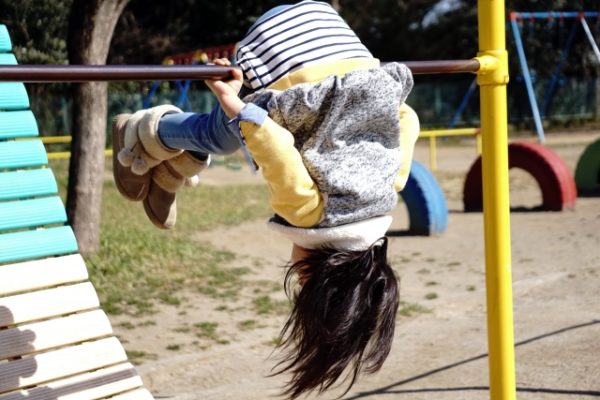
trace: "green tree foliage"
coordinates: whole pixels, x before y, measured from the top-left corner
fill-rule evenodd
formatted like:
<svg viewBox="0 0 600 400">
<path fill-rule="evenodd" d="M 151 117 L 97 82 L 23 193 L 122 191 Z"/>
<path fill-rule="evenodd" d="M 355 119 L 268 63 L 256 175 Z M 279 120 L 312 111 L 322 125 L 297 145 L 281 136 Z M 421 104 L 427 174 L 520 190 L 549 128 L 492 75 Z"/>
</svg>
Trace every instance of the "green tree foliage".
<svg viewBox="0 0 600 400">
<path fill-rule="evenodd" d="M 13 42 L 14 52 L 20 63 L 31 64 L 63 64 L 67 63 L 66 37 L 68 16 L 72 0 L 50 1 L 22 0 L 0 0 L 0 22 L 7 25 Z"/>
<path fill-rule="evenodd" d="M 269 9 L 287 1 L 267 0 L 250 0 L 241 2 L 237 0 L 204 1 L 188 0 L 173 0 L 169 2 L 155 2 L 150 8 L 146 0 L 133 0 L 123 14 L 116 30 L 109 59 L 110 63 L 141 63 L 156 64 L 161 62 L 166 56 L 208 47 L 231 44 L 237 42 L 256 18 Z"/>
<path fill-rule="evenodd" d="M 67 23 L 72 0 L 48 1 L 26 0 L 0 0 L 0 23 L 7 25 L 13 46 L 13 51 L 19 63 L 24 64 L 68 64 L 67 47 Z M 68 118 L 66 114 L 67 106 L 66 100 L 69 84 L 27 84 L 32 109 L 37 118 L 41 134 L 46 135 L 50 133 L 65 134 Z"/>
</svg>

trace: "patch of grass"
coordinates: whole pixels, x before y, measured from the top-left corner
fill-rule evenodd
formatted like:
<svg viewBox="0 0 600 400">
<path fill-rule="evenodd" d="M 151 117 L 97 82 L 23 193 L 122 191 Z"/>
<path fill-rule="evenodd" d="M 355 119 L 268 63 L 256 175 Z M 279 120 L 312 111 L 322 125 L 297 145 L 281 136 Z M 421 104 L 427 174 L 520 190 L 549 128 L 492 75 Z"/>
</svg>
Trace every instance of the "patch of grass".
<svg viewBox="0 0 600 400">
<path fill-rule="evenodd" d="M 183 333 L 189 333 L 191 330 L 192 329 L 188 326 L 183 326 L 181 327 L 180 327 L 173 329 L 174 332 Z"/>
<path fill-rule="evenodd" d="M 238 298 L 240 288 L 242 287 L 242 276 L 250 273 L 250 269 L 246 267 L 230 268 L 225 268 L 218 265 L 214 265 L 206 268 L 202 277 L 204 278 L 204 282 L 197 286 L 197 290 L 201 293 L 213 298 L 234 300 Z"/>
<path fill-rule="evenodd" d="M 474 291 L 476 290 L 476 286 L 474 285 L 468 285 L 466 289 L 468 291 Z"/>
<path fill-rule="evenodd" d="M 170 293 L 160 293 L 159 298 L 162 302 L 166 304 L 178 306 L 181 305 L 181 301 L 178 297 L 173 295 Z"/>
<path fill-rule="evenodd" d="M 265 185 L 205 186 L 183 189 L 177 196 L 178 218 L 176 228 L 164 232 L 154 227 L 148 220 L 140 203 L 124 200 L 116 189 L 113 180 L 109 178 L 104 183 L 102 199 L 101 247 L 99 252 L 86 258 L 90 276 L 106 312 L 113 315 L 124 314 L 135 316 L 153 314 L 157 300 L 172 305 L 179 305 L 182 299 L 176 294 L 183 289 L 202 288 L 210 295 L 220 297 L 232 297 L 241 285 L 241 276 L 249 272 L 246 268 L 232 269 L 224 268 L 223 264 L 232 260 L 234 256 L 231 252 L 218 251 L 207 245 L 199 244 L 193 240 L 194 231 L 211 229 L 220 225 L 236 225 L 245 221 L 271 215 L 267 189 Z M 68 160 L 51 160 L 50 165 L 56 177 L 61 197 L 65 202 L 68 177 Z M 111 176 L 111 163 L 107 162 L 106 175 Z"/>
<path fill-rule="evenodd" d="M 460 266 L 461 264 L 461 262 L 457 261 L 453 261 L 446 264 L 449 267 Z"/>
<path fill-rule="evenodd" d="M 137 230 L 132 226 L 125 225 L 118 227 L 107 226 L 101 230 L 101 250 L 96 254 L 87 258 L 87 264 L 90 271 L 90 277 L 100 295 L 103 306 L 113 314 L 145 315 L 154 312 L 154 302 L 158 299 L 168 304 L 178 305 L 180 302 L 174 294 L 186 287 L 205 284 L 212 281 L 211 276 L 213 272 L 218 271 L 221 264 L 232 259 L 233 254 L 212 249 L 175 236 L 167 238 L 164 233 L 157 230 Z M 202 259 L 201 263 L 196 261 L 196 257 Z"/>
<path fill-rule="evenodd" d="M 138 365 L 142 364 L 144 361 L 151 360 L 155 360 L 159 357 L 156 354 L 143 351 L 131 350 L 126 350 L 126 353 L 130 361 L 135 364 Z"/>
<path fill-rule="evenodd" d="M 245 320 L 238 323 L 238 328 L 243 331 L 246 331 L 255 329 L 259 327 L 258 321 L 250 319 L 251 320 Z"/>
<path fill-rule="evenodd" d="M 284 300 L 273 300 L 269 295 L 263 295 L 253 299 L 253 303 L 255 312 L 260 315 L 280 315 L 286 313 L 289 309 L 289 302 Z"/>
<path fill-rule="evenodd" d="M 207 230 L 220 225 L 236 226 L 243 222 L 261 217 L 269 217 L 272 213 L 268 199 L 268 191 L 265 185 L 229 185 L 225 187 L 213 186 L 203 186 L 178 192 L 177 203 L 181 217 L 177 223 L 177 229 L 186 230 Z"/>
<path fill-rule="evenodd" d="M 409 317 L 418 314 L 427 313 L 431 312 L 431 310 L 417 303 L 400 301 L 400 306 L 398 310 L 398 314 L 402 316 Z"/>
<path fill-rule="evenodd" d="M 131 330 L 135 329 L 135 325 L 132 323 L 128 321 L 124 321 L 126 322 L 122 322 L 118 324 L 117 325 L 117 326 L 125 329 Z"/>
<path fill-rule="evenodd" d="M 430 281 L 425 284 L 427 286 L 434 286 L 438 285 L 438 282 L 434 281 Z"/>
<path fill-rule="evenodd" d="M 193 327 L 195 328 L 195 336 L 202 339 L 208 339 L 216 343 L 221 344 L 230 344 L 229 340 L 220 338 L 217 330 L 219 325 L 217 322 L 205 321 L 194 323 Z"/>
<path fill-rule="evenodd" d="M 206 338 L 210 339 L 215 340 L 217 339 L 216 335 L 218 326 L 218 323 L 214 322 L 202 321 L 204 322 L 195 323 L 193 327 L 197 329 L 195 333 L 197 337 L 202 338 Z"/>
<path fill-rule="evenodd" d="M 422 274 L 429 274 L 432 272 L 428 269 L 426 268 L 422 268 L 418 270 L 417 273 Z"/>
<path fill-rule="evenodd" d="M 423 297 L 428 300 L 433 300 L 438 298 L 439 297 L 437 293 L 433 292 L 429 292 Z"/>
<path fill-rule="evenodd" d="M 284 289 L 282 283 L 273 281 L 271 280 L 256 280 L 258 281 L 253 281 L 252 284 L 256 285 L 258 290 L 263 292 L 264 293 L 269 293 L 278 292 Z"/>
<path fill-rule="evenodd" d="M 182 346 L 183 345 L 177 344 L 170 344 L 166 346 L 166 349 L 170 351 L 177 351 L 181 350 Z"/>
</svg>

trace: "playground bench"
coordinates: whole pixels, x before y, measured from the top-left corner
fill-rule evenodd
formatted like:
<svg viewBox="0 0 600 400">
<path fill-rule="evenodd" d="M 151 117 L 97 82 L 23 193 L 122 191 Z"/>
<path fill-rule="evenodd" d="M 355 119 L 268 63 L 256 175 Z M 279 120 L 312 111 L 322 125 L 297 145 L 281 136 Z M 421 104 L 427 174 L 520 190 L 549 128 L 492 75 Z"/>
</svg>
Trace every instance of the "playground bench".
<svg viewBox="0 0 600 400">
<path fill-rule="evenodd" d="M 55 179 L 48 165 L 48 158 L 40 138 L 35 118 L 29 107 L 29 100 L 24 85 L 17 82 L 0 83 L 0 400 L 36 399 L 40 400 L 77 399 L 150 400 L 154 397 L 144 388 L 141 380 L 120 342 L 114 334 L 108 317 L 101 309 L 96 291 L 88 278 L 87 268 L 78 248 L 72 229 L 66 225 L 66 212 L 59 196 Z M 11 43 L 6 27 L 0 24 L 0 64 L 17 64 L 11 50 Z"/>
</svg>

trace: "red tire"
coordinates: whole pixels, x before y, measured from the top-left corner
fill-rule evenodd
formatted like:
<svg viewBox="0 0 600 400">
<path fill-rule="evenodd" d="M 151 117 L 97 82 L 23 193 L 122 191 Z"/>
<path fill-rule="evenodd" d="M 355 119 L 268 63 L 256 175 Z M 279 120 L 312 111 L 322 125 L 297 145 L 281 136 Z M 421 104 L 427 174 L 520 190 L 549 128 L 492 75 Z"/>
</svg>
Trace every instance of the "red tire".
<svg viewBox="0 0 600 400">
<path fill-rule="evenodd" d="M 527 142 L 515 142 L 508 145 L 509 168 L 520 168 L 531 174 L 538 184 L 542 193 L 542 210 L 551 211 L 560 211 L 574 207 L 577 196 L 577 191 L 574 179 L 565 163 L 553 152 L 548 148 L 540 144 Z M 471 167 L 466 178 L 463 193 L 463 202 L 465 211 L 481 211 L 483 207 L 483 197 L 481 163 L 481 156 L 474 163 Z"/>
</svg>

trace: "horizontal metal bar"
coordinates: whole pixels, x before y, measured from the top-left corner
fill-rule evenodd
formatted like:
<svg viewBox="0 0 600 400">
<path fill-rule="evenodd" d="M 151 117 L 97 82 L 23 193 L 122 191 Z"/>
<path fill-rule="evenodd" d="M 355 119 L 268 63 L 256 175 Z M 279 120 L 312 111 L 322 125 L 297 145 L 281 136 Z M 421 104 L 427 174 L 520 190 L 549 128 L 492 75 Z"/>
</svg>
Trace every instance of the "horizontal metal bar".
<svg viewBox="0 0 600 400">
<path fill-rule="evenodd" d="M 471 136 L 480 134 L 480 128 L 456 128 L 454 129 L 449 129 L 427 130 L 421 130 L 419 134 L 419 138 L 439 137 L 462 136 Z"/>
<path fill-rule="evenodd" d="M 64 144 L 69 143 L 73 140 L 71 136 L 42 136 L 40 138 L 43 144 Z"/>
<path fill-rule="evenodd" d="M 65 151 L 63 152 L 48 152 L 47 155 L 48 159 L 51 160 L 68 159 L 71 157 L 71 153 L 69 151 Z M 108 157 L 112 156 L 112 149 L 108 149 L 104 150 L 104 154 L 107 158 Z"/>
<path fill-rule="evenodd" d="M 592 18 L 597 17 L 600 15 L 598 12 L 588 11 L 561 11 L 539 12 L 522 12 L 514 11 L 510 13 L 510 19 L 562 19 L 560 18 L 568 19 L 585 17 L 586 18 Z"/>
<path fill-rule="evenodd" d="M 475 59 L 467 59 L 465 60 L 446 60 L 424 61 L 413 61 L 401 62 L 410 68 L 413 74 L 429 74 L 452 73 L 476 73 L 480 67 L 479 61 Z"/>
<path fill-rule="evenodd" d="M 189 65 L 164 66 L 150 65 L 5 65 L 1 65 L 0 70 L 0 81 L 35 82 L 39 83 L 50 82 L 77 82 L 100 81 L 141 81 L 164 80 L 191 80 L 224 79 L 231 76 L 232 67 L 199 65 L 195 66 Z"/>
<path fill-rule="evenodd" d="M 165 80 L 192 80 L 225 79 L 231 76 L 233 67 L 229 67 L 210 65 L 176 65 L 172 66 L 142 65 L 0 65 L 0 81 L 11 81 L 35 83 L 64 82 L 113 81 L 142 81 Z M 450 73 L 467 72 L 477 72 L 479 68 L 479 62 L 473 58 L 469 60 L 413 61 L 403 62 L 416 74 Z"/>
</svg>

